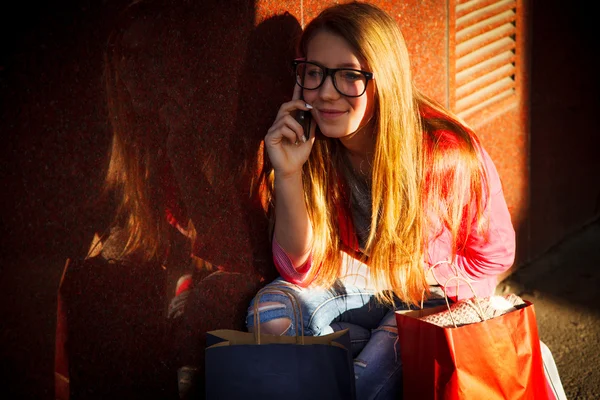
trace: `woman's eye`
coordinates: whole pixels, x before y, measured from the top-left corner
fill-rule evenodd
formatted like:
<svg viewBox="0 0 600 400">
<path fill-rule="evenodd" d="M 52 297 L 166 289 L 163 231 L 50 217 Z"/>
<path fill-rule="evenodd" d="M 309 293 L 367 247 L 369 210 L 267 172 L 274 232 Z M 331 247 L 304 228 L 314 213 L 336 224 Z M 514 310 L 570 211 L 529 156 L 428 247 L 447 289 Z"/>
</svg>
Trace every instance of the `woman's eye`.
<svg viewBox="0 0 600 400">
<path fill-rule="evenodd" d="M 322 70 L 321 70 L 317 68 L 312 68 L 314 69 L 308 69 L 306 75 L 309 77 L 318 78 L 322 76 Z"/>
<path fill-rule="evenodd" d="M 360 72 L 352 71 L 342 71 L 342 78 L 345 80 L 350 81 L 354 81 L 362 79 L 362 74 L 358 73 Z"/>
</svg>

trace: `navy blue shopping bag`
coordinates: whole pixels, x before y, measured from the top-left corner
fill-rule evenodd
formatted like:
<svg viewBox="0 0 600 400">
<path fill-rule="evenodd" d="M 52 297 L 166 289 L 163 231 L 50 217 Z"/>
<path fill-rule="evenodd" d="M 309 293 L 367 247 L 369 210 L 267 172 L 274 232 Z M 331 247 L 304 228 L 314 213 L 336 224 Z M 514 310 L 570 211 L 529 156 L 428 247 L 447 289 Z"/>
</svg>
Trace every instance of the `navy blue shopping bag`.
<svg viewBox="0 0 600 400">
<path fill-rule="evenodd" d="M 266 399 L 355 400 L 355 381 L 349 333 L 347 329 L 322 336 L 304 336 L 302 332 L 297 336 L 277 336 L 260 334 L 258 328 L 254 333 L 226 330 L 211 331 L 207 333 L 207 346 L 205 356 L 206 400 Z M 257 318 L 254 326 L 260 326 Z M 259 315 L 255 311 L 255 319 Z"/>
<path fill-rule="evenodd" d="M 280 336 L 273 336 L 274 340 L 284 338 L 283 342 L 269 343 L 272 339 L 262 334 L 262 344 L 246 343 L 240 336 L 245 335 L 254 342 L 254 334 L 234 331 L 214 331 L 208 333 L 211 342 L 220 337 L 223 341 L 206 348 L 206 400 L 229 399 L 304 399 L 351 400 L 355 399 L 354 373 L 349 347 L 348 331 L 344 330 L 325 336 L 305 337 L 305 344 L 297 343 L 294 337 Z"/>
</svg>

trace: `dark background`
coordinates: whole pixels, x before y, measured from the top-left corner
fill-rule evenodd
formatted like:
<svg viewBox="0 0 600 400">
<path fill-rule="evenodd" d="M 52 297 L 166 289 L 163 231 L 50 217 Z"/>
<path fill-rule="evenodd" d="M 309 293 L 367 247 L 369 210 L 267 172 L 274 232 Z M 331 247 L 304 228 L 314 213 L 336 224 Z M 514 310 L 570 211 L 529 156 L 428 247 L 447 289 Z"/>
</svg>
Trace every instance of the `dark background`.
<svg viewBox="0 0 600 400">
<path fill-rule="evenodd" d="M 1 176 L 2 194 L 0 265 L 1 320 L 0 355 L 2 362 L 2 392 L 12 398 L 53 399 L 53 369 L 56 292 L 66 257 L 80 256 L 90 241 L 93 225 L 104 218 L 93 206 L 101 186 L 110 134 L 106 119 L 105 95 L 102 80 L 102 52 L 116 15 L 129 2 L 72 0 L 59 2 L 3 4 L 0 9 L 0 131 L 3 142 Z M 597 118 L 600 97 L 598 87 L 598 46 L 592 34 L 597 23 L 590 9 L 572 7 L 558 1 L 536 1 L 532 8 L 531 77 L 531 206 L 541 205 L 559 217 L 564 236 L 586 222 L 569 218 L 579 201 L 570 196 L 572 185 L 588 185 L 593 196 L 581 200 L 582 206 L 590 208 L 590 220 L 600 212 L 600 171 L 597 154 L 600 148 Z M 553 219 L 542 213 L 532 213 L 533 234 L 551 231 Z M 560 237 L 549 237 L 545 243 L 560 241 Z"/>
<path fill-rule="evenodd" d="M 0 346 L 2 393 L 13 399 L 54 399 L 53 375 L 56 292 L 66 257 L 80 255 L 91 238 L 91 225 L 94 218 L 93 201 L 100 191 L 106 154 L 110 139 L 102 80 L 102 52 L 117 11 L 127 2 L 60 1 L 39 3 L 3 2 L 0 11 L 1 46 L 0 63 L 0 130 L 3 142 L 1 175 L 2 193 L 2 238 L 0 272 L 2 337 Z"/>
</svg>

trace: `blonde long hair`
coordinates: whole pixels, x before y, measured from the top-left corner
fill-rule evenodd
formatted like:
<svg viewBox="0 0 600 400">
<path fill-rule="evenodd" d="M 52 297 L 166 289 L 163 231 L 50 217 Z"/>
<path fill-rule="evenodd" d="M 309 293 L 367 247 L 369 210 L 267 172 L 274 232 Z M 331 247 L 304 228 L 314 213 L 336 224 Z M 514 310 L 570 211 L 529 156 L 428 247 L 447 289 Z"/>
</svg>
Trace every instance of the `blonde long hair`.
<svg viewBox="0 0 600 400">
<path fill-rule="evenodd" d="M 372 167 L 372 205 L 371 226 L 366 246 L 369 257 L 361 256 L 369 266 L 371 280 L 381 300 L 392 302 L 394 294 L 405 302 L 417 304 L 427 287 L 423 265 L 427 242 L 446 228 L 452 233 L 452 258 L 466 245 L 472 221 L 477 221 L 477 228 L 483 231 L 485 224 L 482 217 L 487 195 L 487 180 L 479 154 L 477 137 L 457 117 L 418 91 L 413 83 L 406 44 L 396 21 L 385 12 L 373 5 L 355 2 L 328 7 L 307 25 L 299 41 L 298 56 L 305 57 L 308 44 L 317 33 L 324 31 L 343 37 L 374 73 L 376 85 L 374 114 L 372 120 L 376 138 Z M 313 262 L 316 267 L 311 269 L 315 285 L 330 286 L 340 274 L 342 243 L 338 217 L 340 207 L 349 217 L 349 200 L 340 170 L 342 146 L 338 140 L 322 137 L 316 141 L 303 171 L 305 198 L 314 233 Z"/>
</svg>

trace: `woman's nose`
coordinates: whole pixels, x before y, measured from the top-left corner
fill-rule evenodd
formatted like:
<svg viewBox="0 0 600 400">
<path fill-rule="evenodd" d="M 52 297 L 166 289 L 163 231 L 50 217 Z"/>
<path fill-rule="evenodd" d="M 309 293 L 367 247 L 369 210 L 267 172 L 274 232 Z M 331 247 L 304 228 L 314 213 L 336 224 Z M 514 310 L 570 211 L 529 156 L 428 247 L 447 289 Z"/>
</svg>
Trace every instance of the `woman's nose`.
<svg viewBox="0 0 600 400">
<path fill-rule="evenodd" d="M 333 83 L 333 77 L 330 75 L 325 77 L 325 80 L 319 89 L 319 95 L 322 99 L 326 100 L 337 99 L 340 95 Z"/>
</svg>

